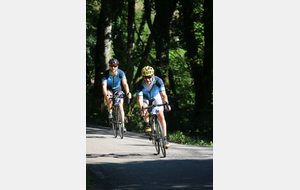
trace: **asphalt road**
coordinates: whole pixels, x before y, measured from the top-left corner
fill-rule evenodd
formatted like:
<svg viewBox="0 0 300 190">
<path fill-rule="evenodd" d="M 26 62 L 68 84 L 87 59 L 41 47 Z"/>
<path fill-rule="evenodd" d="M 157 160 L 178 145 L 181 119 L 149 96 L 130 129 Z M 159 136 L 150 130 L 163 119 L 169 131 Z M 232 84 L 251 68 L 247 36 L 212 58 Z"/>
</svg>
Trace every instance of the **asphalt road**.
<svg viewBox="0 0 300 190">
<path fill-rule="evenodd" d="M 103 189 L 107 190 L 124 189 L 140 189 L 144 190 L 169 189 L 202 189 L 204 190 L 213 189 L 213 147 L 208 147 L 185 145 L 170 143 L 171 147 L 167 151 L 167 155 L 165 159 L 162 154 L 157 155 L 154 145 L 149 141 L 147 136 L 142 135 L 129 132 L 126 132 L 123 139 L 113 137 L 111 128 L 91 124 L 87 124 L 86 129 L 86 167 L 89 180 L 87 188 L 92 190 L 95 189 L 99 190 Z"/>
</svg>

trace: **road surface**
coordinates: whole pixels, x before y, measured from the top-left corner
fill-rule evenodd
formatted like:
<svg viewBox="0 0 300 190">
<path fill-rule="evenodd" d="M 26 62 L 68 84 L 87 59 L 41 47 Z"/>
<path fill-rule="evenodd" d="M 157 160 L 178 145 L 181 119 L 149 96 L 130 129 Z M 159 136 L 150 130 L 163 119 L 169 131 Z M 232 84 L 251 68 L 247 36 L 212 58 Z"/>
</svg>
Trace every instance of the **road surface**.
<svg viewBox="0 0 300 190">
<path fill-rule="evenodd" d="M 112 190 L 119 189 L 139 189 L 143 190 L 170 189 L 201 189 L 206 190 L 213 189 L 213 147 L 208 147 L 176 144 L 170 143 L 171 147 L 167 151 L 167 155 L 165 159 L 162 154 L 157 155 L 154 145 L 149 141 L 147 136 L 129 132 L 126 132 L 123 139 L 113 137 L 111 128 L 101 126 L 89 123 L 87 123 L 86 130 L 86 167 L 89 178 L 88 189 L 95 189 L 99 190 L 104 189 Z"/>
</svg>

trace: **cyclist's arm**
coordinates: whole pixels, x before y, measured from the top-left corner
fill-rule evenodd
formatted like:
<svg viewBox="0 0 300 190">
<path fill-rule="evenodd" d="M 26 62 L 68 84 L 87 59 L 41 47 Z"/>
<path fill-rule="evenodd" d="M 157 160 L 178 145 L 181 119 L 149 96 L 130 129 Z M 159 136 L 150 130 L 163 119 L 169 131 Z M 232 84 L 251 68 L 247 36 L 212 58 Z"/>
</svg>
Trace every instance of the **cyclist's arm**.
<svg viewBox="0 0 300 190">
<path fill-rule="evenodd" d="M 164 106 L 164 109 L 167 111 L 171 111 L 171 106 L 169 104 L 168 98 L 166 92 L 167 91 L 161 91 L 160 94 L 162 98 L 163 103 L 167 102 L 168 104 L 168 106 Z"/>
<path fill-rule="evenodd" d="M 142 111 L 143 101 L 143 96 L 137 96 L 138 98 L 138 103 L 141 115 L 141 116 L 145 116 L 144 115 L 146 111 L 147 110 Z"/>
<path fill-rule="evenodd" d="M 106 80 L 102 82 L 102 88 L 103 94 L 105 99 L 107 99 L 107 84 Z"/>
<path fill-rule="evenodd" d="M 143 101 L 143 96 L 137 96 L 138 98 L 138 103 L 140 111 L 142 111 Z"/>
<path fill-rule="evenodd" d="M 126 77 L 125 79 L 122 79 L 122 82 L 126 95 L 130 98 L 131 98 L 131 94 L 129 94 L 129 97 L 127 94 L 129 92 L 130 92 L 129 88 Z"/>
<path fill-rule="evenodd" d="M 139 110 L 142 111 L 142 110 L 143 102 L 143 88 L 144 88 L 141 84 L 143 80 L 144 79 L 140 79 L 138 83 L 137 84 L 137 88 L 136 86 L 137 92 L 136 94 L 137 96 L 139 108 Z M 142 117 L 143 116 L 142 112 L 141 113 Z"/>
<path fill-rule="evenodd" d="M 157 77 L 157 87 L 159 88 L 159 92 L 161 96 L 163 103 L 168 102 L 169 104 L 168 99 L 165 88 L 164 84 L 162 80 L 162 79 Z"/>
<path fill-rule="evenodd" d="M 168 98 L 166 92 L 167 91 L 160 91 L 160 93 L 163 103 L 168 102 L 169 104 Z"/>
</svg>

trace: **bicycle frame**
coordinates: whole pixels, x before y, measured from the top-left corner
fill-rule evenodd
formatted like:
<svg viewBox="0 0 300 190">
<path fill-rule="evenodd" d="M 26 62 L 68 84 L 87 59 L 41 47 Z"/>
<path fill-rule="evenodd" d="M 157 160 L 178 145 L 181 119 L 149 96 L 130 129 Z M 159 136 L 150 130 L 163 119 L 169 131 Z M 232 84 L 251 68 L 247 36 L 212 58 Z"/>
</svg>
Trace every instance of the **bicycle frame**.
<svg viewBox="0 0 300 190">
<path fill-rule="evenodd" d="M 164 134 L 159 120 L 157 116 L 157 115 L 159 112 L 159 110 L 155 109 L 155 107 L 168 105 L 167 101 L 165 104 L 153 105 L 153 101 L 150 101 L 150 106 L 144 108 L 143 106 L 142 109 L 142 110 L 146 109 L 150 109 L 148 111 L 149 115 L 149 121 L 151 121 L 151 127 L 152 129 L 149 140 L 152 141 L 155 146 L 158 155 L 159 153 L 160 155 L 160 149 L 161 149 L 163 156 L 166 157 L 166 148 L 164 144 Z M 150 110 L 150 113 L 149 111 Z"/>
<path fill-rule="evenodd" d="M 116 93 L 112 95 L 113 96 L 108 98 L 111 99 L 112 99 L 112 103 L 113 103 L 112 107 L 113 113 L 113 119 L 110 120 L 110 124 L 112 125 L 113 134 L 116 139 L 117 135 L 117 128 L 119 128 L 119 134 L 121 139 L 123 139 L 124 133 L 124 119 L 121 112 L 120 105 L 119 105 L 121 102 L 121 98 L 123 98 L 124 93 L 122 92 L 121 94 L 117 95 Z M 109 100 L 108 103 L 109 105 Z M 121 118 L 121 122 L 120 120 Z"/>
</svg>

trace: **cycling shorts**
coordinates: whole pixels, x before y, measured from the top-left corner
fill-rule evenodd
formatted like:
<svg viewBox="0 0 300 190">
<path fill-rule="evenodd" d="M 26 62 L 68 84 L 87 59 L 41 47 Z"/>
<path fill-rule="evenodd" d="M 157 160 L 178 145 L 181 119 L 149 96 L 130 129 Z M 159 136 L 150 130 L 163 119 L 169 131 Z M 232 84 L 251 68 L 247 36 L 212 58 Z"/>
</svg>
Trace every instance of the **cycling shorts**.
<svg viewBox="0 0 300 190">
<path fill-rule="evenodd" d="M 120 87 L 116 89 L 107 88 L 107 91 L 110 91 L 112 94 L 117 93 L 119 96 L 122 92 L 121 87 Z M 123 97 L 122 98 L 123 100 Z"/>
<path fill-rule="evenodd" d="M 162 99 L 160 93 L 159 93 L 152 99 L 154 99 L 153 104 L 153 105 L 162 104 L 163 104 Z M 143 102 L 145 102 L 148 106 L 149 104 L 149 99 L 145 96 L 143 96 Z M 159 110 L 164 110 L 164 107 L 163 106 L 159 106 L 155 108 Z"/>
</svg>

